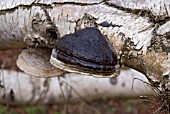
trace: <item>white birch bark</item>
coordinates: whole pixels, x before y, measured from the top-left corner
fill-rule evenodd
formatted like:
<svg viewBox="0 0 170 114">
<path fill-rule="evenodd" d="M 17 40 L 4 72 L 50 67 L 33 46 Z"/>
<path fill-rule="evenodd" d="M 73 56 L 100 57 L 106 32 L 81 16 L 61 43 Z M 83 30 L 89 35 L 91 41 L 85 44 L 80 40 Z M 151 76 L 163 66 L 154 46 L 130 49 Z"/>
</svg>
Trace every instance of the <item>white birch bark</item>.
<svg viewBox="0 0 170 114">
<path fill-rule="evenodd" d="M 72 33 L 78 28 L 82 28 L 87 27 L 84 22 L 89 21 L 93 24 L 97 24 L 97 28 L 105 35 L 106 35 L 111 43 L 115 49 L 119 57 L 123 52 L 122 62 L 124 65 L 135 69 L 143 73 L 148 78 L 154 81 L 160 81 L 166 75 L 170 76 L 170 43 L 169 39 L 170 27 L 170 2 L 167 0 L 138 0 L 134 3 L 132 0 L 122 1 L 113 0 L 109 1 L 97 0 L 89 0 L 88 2 L 85 0 L 75 0 L 77 1 L 69 0 L 22 0 L 8 0 L 10 1 L 3 0 L 0 4 L 0 50 L 10 49 L 17 48 L 24 48 L 37 45 L 36 46 L 49 48 L 53 47 L 57 39 L 51 36 L 51 33 L 59 38 L 66 34 Z M 89 78 L 87 82 L 91 83 L 95 86 L 100 87 L 101 85 L 100 83 L 108 85 L 111 84 L 105 81 L 109 79 L 99 79 L 98 78 L 99 82 L 92 77 L 83 77 L 84 79 Z M 83 78 L 77 74 L 69 73 L 64 74 L 70 79 L 74 78 L 77 83 Z M 29 84 L 28 89 L 33 87 L 34 85 L 29 83 L 28 80 L 30 80 L 34 77 L 28 76 L 25 79 L 23 75 L 23 77 L 19 79 L 24 82 Z M 16 76 L 11 78 L 6 79 L 6 88 L 14 80 L 16 80 Z M 50 91 L 48 96 L 45 95 L 45 97 L 53 96 L 57 100 L 54 102 L 60 102 L 57 96 L 58 94 L 53 95 Z M 107 27 L 99 26 L 103 22 L 107 22 L 114 26 Z M 93 87 L 88 87 L 84 83 L 77 87 L 79 92 L 83 86 L 85 86 L 93 91 Z M 43 88 L 43 79 L 35 78 L 36 82 L 40 82 L 37 80 L 42 80 L 42 83 L 37 83 L 38 87 Z M 102 97 L 97 93 L 89 95 L 92 99 Z M 87 13 L 92 19 L 92 21 L 83 18 Z M 50 80 L 50 84 L 58 87 L 58 82 L 54 83 Z M 21 98 L 15 98 L 16 103 L 20 104 Z M 114 91 L 109 97 L 117 96 Z M 101 90 L 105 95 L 109 91 L 105 92 L 106 88 L 105 90 Z M 44 102 L 52 102 L 47 97 L 47 101 L 41 101 Z M 122 77 L 127 77 L 123 71 Z M 140 77 L 135 71 L 135 76 Z M 128 87 L 130 87 L 132 83 L 128 83 Z M 127 79 L 132 80 L 129 75 Z M 127 95 L 131 96 L 131 91 Z M 9 76 L 4 75 L 5 79 Z M 77 96 L 73 96 L 75 100 Z M 14 93 L 21 94 L 19 93 L 14 91 Z M 59 89 L 52 91 L 59 91 Z M 69 91 L 65 90 L 67 94 Z M 23 98 L 26 97 L 24 93 Z M 6 94 L 4 91 L 2 94 Z M 84 94 L 80 92 L 81 95 Z M 72 83 L 74 84 L 74 80 Z M 27 91 L 27 89 L 23 90 Z"/>
<path fill-rule="evenodd" d="M 147 82 L 147 80 L 144 75 L 134 70 L 125 68 L 127 69 L 123 69 L 119 77 L 115 78 L 95 78 L 90 76 L 86 76 L 78 74 L 70 73 L 64 74 L 63 77 L 47 78 L 38 78 L 21 72 L 2 70 L 0 71 L 1 73 L 0 78 L 1 82 L 0 95 L 0 99 L 1 103 L 3 103 L 11 105 L 27 105 L 39 103 L 40 104 L 55 104 L 62 103 L 70 101 L 70 102 L 74 102 L 87 101 L 99 99 L 104 98 L 114 98 L 119 97 L 117 98 L 128 97 L 138 97 L 142 95 L 150 95 L 154 94 L 150 87 L 142 82 L 143 81 L 135 80 L 133 86 L 132 84 L 134 78 L 138 78 L 146 82 Z M 132 85 L 134 89 L 132 91 Z"/>
</svg>

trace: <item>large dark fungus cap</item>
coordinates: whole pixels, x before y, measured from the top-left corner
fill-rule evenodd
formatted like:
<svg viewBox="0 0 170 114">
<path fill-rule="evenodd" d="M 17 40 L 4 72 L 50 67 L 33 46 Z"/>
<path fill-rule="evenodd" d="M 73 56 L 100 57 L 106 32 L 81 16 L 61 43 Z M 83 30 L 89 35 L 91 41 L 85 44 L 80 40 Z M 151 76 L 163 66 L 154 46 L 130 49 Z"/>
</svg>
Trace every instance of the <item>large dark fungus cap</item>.
<svg viewBox="0 0 170 114">
<path fill-rule="evenodd" d="M 109 44 L 106 39 L 98 29 L 96 28 L 89 27 L 81 30 L 76 31 L 74 34 L 69 34 L 64 36 L 60 39 L 58 41 L 55 47 L 55 51 L 53 51 L 53 58 L 57 59 L 56 60 L 61 62 L 65 64 L 66 65 L 71 65 L 72 69 L 77 70 L 81 72 L 87 72 L 85 73 L 104 75 L 109 75 L 115 72 L 115 66 L 117 63 L 117 57 L 115 53 Z"/>
</svg>

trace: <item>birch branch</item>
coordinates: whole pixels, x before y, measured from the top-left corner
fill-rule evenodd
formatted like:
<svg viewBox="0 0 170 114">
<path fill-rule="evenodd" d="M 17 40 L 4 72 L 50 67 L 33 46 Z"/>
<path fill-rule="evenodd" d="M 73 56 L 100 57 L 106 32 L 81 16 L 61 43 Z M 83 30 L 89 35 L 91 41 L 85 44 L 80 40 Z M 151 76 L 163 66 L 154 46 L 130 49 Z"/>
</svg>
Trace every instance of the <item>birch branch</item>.
<svg viewBox="0 0 170 114">
<path fill-rule="evenodd" d="M 95 78 L 90 76 L 86 76 L 78 74 L 69 73 L 65 74 L 61 77 L 57 78 L 58 77 L 52 78 L 37 78 L 21 72 L 2 70 L 1 71 L 0 80 L 1 84 L 0 93 L 0 101 L 3 103 L 10 105 L 21 105 L 42 104 L 54 104 L 63 103 L 68 101 L 73 102 L 87 101 L 99 99 L 103 98 L 107 98 L 120 97 L 118 98 L 127 97 L 138 97 L 142 95 L 150 95 L 154 94 L 150 87 L 141 81 L 137 80 L 134 80 L 134 85 L 132 84 L 134 78 L 137 78 L 147 82 L 147 80 L 144 75 L 134 70 L 125 68 L 127 69 L 123 69 L 119 77 L 115 78 Z M 133 89 L 132 91 L 132 87 L 133 85 Z"/>
<path fill-rule="evenodd" d="M 170 28 L 170 4 L 168 0 L 138 0 L 135 2 L 128 0 L 127 2 L 114 0 L 109 1 L 97 0 L 93 0 L 89 1 L 85 0 L 75 0 L 77 1 L 69 0 L 26 0 L 28 1 L 20 0 L 8 0 L 10 1 L 3 0 L 0 4 L 0 43 L 1 41 L 0 50 L 12 49 L 17 48 L 38 47 L 53 48 L 58 38 L 62 37 L 63 35 L 73 33 L 77 30 L 90 26 L 95 26 L 105 35 L 106 35 L 109 41 L 115 49 L 118 57 L 122 56 L 121 60 L 123 65 L 133 68 L 143 73 L 149 79 L 160 82 L 164 76 L 168 76 L 168 80 L 169 82 L 170 68 L 170 42 L 169 38 Z M 78 81 L 88 79 L 89 84 L 88 86 L 84 83 L 77 87 L 79 93 L 85 85 L 87 89 L 91 85 L 93 85 L 96 80 L 100 80 L 98 87 L 104 84 L 108 85 L 106 92 L 101 89 L 101 93 L 107 94 L 110 87 L 109 79 L 97 79 L 90 77 L 76 76 L 79 74 L 66 73 L 66 80 L 73 79 L 77 80 L 76 83 L 81 83 Z M 38 98 L 34 93 L 30 93 L 33 98 L 24 99 L 28 95 L 23 93 L 23 98 L 17 98 L 21 91 L 17 90 L 6 89 L 2 94 L 5 95 L 6 102 L 10 102 L 12 98 L 9 93 L 15 94 L 15 100 L 20 104 L 21 102 L 25 103 L 31 101 L 30 99 L 33 99 L 34 103 L 39 99 L 39 96 L 42 91 L 38 91 Z M 39 82 L 38 87 L 43 89 L 43 84 L 47 79 L 40 79 L 32 77 L 26 74 L 21 74 L 26 76 L 20 76 L 21 83 L 25 82 L 24 84 L 28 83 L 27 90 L 23 85 L 23 91 L 34 91 L 34 89 L 29 90 L 29 88 L 37 87 L 37 85 L 26 81 L 34 79 Z M 14 75 L 8 78 L 8 73 L 3 76 L 6 82 L 4 83 L 6 88 L 13 83 L 12 87 L 15 87 L 16 80 L 15 73 L 11 71 Z M 55 102 L 60 102 L 61 99 L 50 92 L 47 97 L 47 101 L 40 100 L 41 102 L 48 103 L 51 99 Z M 50 90 L 55 92 L 60 90 L 59 83 L 56 78 L 50 80 L 56 80 L 57 85 L 52 81 L 47 84 L 56 86 L 57 90 Z M 98 97 L 94 94 L 89 94 L 89 98 L 98 98 L 102 96 L 98 92 Z M 125 82 L 126 84 L 128 79 L 134 80 L 129 75 Z M 109 97 L 118 95 L 116 92 L 107 97 Z M 141 75 L 135 74 L 136 78 L 141 78 Z M 74 90 L 65 90 L 65 94 Z M 106 22 L 108 26 L 104 26 L 102 22 Z M 125 73 L 120 75 L 127 77 Z M 80 95 L 88 97 L 84 93 Z M 131 96 L 132 92 L 126 94 Z M 111 88 L 112 89 L 119 91 L 119 89 Z M 50 91 L 48 87 L 45 91 Z M 131 85 L 131 82 L 126 85 Z M 134 71 L 130 70 L 128 71 L 132 72 Z M 121 79 L 121 76 L 117 77 Z M 123 77 L 121 80 L 125 80 Z M 64 101 L 62 98 L 61 102 Z"/>
</svg>

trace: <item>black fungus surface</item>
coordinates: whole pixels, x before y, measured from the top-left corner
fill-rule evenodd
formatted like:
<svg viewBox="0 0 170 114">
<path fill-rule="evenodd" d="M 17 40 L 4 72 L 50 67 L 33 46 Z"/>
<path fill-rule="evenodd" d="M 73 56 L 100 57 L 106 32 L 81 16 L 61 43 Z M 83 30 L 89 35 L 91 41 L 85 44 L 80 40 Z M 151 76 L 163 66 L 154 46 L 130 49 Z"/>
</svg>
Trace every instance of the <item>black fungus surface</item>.
<svg viewBox="0 0 170 114">
<path fill-rule="evenodd" d="M 82 29 L 77 31 L 73 34 L 70 34 L 66 35 L 59 39 L 57 43 L 55 48 L 57 52 L 57 59 L 58 59 L 63 62 L 69 64 L 78 65 L 82 67 L 90 68 L 100 70 L 112 70 L 116 68 L 114 67 L 117 62 L 117 56 L 109 46 L 109 44 L 104 36 L 97 28 L 90 27 L 88 28 Z"/>
</svg>

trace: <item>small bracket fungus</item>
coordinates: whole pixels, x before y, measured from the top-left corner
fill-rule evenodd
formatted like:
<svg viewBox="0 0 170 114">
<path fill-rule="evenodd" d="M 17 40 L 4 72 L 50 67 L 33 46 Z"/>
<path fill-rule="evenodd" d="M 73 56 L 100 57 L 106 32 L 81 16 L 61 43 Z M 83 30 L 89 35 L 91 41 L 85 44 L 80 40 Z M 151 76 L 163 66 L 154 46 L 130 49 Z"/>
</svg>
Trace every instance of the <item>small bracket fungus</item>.
<svg viewBox="0 0 170 114">
<path fill-rule="evenodd" d="M 41 48 L 36 48 L 34 49 L 27 49 L 23 50 L 19 56 L 18 57 L 17 61 L 17 65 L 20 69 L 29 74 L 34 76 L 46 78 L 51 77 L 62 75 L 64 72 L 64 71 L 55 67 L 49 63 L 49 61 L 51 53 L 51 49 Z"/>
<path fill-rule="evenodd" d="M 99 77 L 111 77 L 115 76 L 119 74 L 119 70 L 118 59 L 114 50 L 110 44 L 107 41 L 103 34 L 96 28 L 92 27 L 87 28 L 76 31 L 74 34 L 69 34 L 64 36 L 58 40 L 56 44 L 55 49 L 53 49 L 50 61 L 53 65 L 61 69 L 71 72 L 75 72 L 83 74 L 96 76 Z"/>
</svg>

